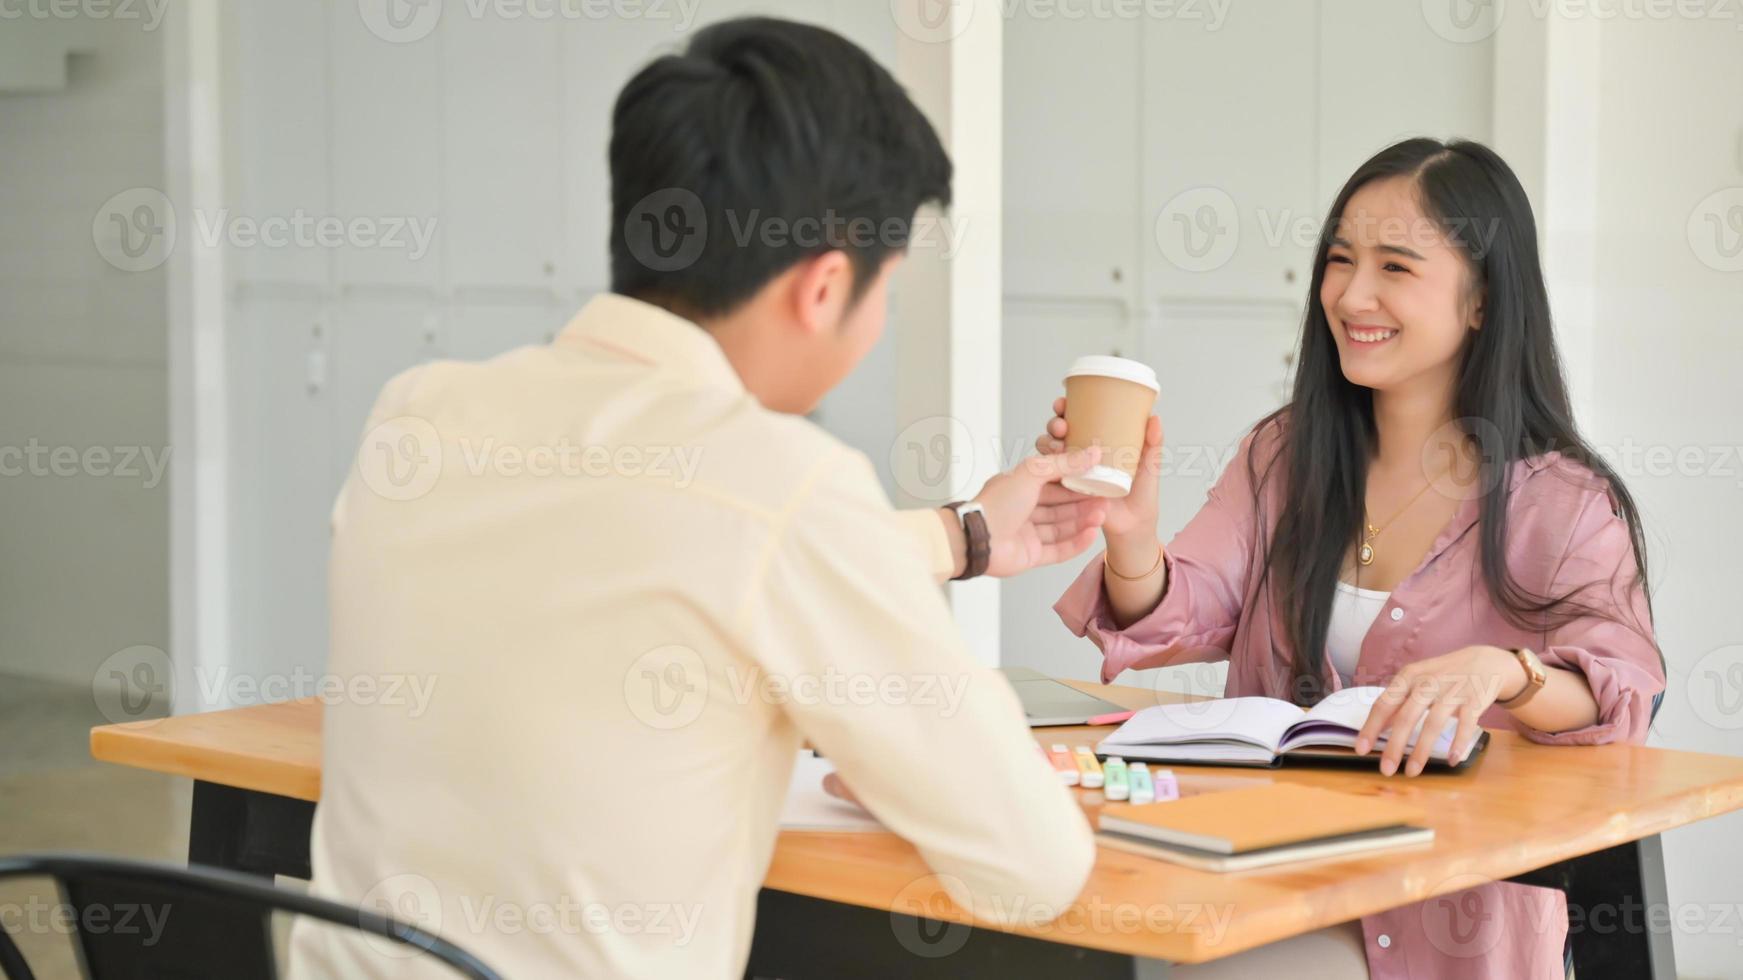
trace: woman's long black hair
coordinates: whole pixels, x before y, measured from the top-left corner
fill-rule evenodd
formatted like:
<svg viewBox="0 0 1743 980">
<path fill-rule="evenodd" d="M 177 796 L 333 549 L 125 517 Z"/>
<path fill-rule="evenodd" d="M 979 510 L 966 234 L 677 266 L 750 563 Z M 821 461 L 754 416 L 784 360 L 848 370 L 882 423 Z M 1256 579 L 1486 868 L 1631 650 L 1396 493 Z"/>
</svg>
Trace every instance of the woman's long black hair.
<svg viewBox="0 0 1743 980">
<path fill-rule="evenodd" d="M 1465 256 L 1473 290 L 1482 290 L 1481 328 L 1469 336 L 1460 356 L 1453 410 L 1458 426 L 1478 449 L 1480 568 L 1489 596 L 1507 619 L 1524 630 L 1548 630 L 1598 610 L 1576 598 L 1581 589 L 1559 596 L 1536 595 L 1516 582 L 1506 560 L 1508 471 L 1512 463 L 1556 449 L 1607 482 L 1633 542 L 1638 587 L 1647 591 L 1645 544 L 1637 506 L 1618 476 L 1581 438 L 1576 428 L 1557 351 L 1530 203 L 1515 175 L 1497 154 L 1479 143 L 1418 138 L 1388 146 L 1361 166 L 1339 192 L 1320 236 L 1311 277 L 1291 403 L 1254 426 L 1259 434 L 1273 427 L 1280 438 L 1260 477 L 1255 451 L 1247 458 L 1259 514 L 1273 467 L 1281 464 L 1286 487 L 1259 588 L 1275 573 L 1273 598 L 1281 607 L 1292 658 L 1291 699 L 1309 705 L 1324 697 L 1325 644 L 1332 601 L 1340 570 L 1364 529 L 1366 473 L 1378 440 L 1371 391 L 1345 379 L 1320 295 L 1331 241 L 1352 195 L 1373 181 L 1402 177 L 1415 183 L 1420 206 Z"/>
</svg>

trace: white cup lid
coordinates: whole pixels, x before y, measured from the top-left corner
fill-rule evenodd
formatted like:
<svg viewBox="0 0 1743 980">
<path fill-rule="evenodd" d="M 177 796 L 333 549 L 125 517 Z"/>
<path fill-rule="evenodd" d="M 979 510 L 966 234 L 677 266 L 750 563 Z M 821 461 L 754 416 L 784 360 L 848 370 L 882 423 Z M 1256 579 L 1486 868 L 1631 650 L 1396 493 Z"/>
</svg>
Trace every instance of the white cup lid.
<svg viewBox="0 0 1743 980">
<path fill-rule="evenodd" d="M 1065 488 L 1086 495 L 1117 498 L 1127 496 L 1132 488 L 1133 476 L 1115 467 L 1099 464 L 1091 467 L 1083 473 L 1067 476 L 1061 481 Z"/>
<path fill-rule="evenodd" d="M 1159 392 L 1160 388 L 1156 373 L 1150 366 L 1139 361 L 1108 355 L 1086 355 L 1076 359 L 1066 376 L 1105 376 L 1138 383 Z"/>
</svg>

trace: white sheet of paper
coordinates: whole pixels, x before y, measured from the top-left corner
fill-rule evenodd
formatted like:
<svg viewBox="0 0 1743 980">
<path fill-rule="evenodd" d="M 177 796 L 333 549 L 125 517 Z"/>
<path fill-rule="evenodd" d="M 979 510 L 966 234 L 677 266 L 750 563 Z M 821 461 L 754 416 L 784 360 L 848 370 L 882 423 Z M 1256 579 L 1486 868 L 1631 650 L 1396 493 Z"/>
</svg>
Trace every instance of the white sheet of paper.
<svg viewBox="0 0 1743 980">
<path fill-rule="evenodd" d="M 822 785 L 824 776 L 834 771 L 832 764 L 809 751 L 800 751 L 796 762 L 780 822 L 781 830 L 839 831 L 880 831 L 885 828 L 864 808 L 827 794 Z"/>
</svg>

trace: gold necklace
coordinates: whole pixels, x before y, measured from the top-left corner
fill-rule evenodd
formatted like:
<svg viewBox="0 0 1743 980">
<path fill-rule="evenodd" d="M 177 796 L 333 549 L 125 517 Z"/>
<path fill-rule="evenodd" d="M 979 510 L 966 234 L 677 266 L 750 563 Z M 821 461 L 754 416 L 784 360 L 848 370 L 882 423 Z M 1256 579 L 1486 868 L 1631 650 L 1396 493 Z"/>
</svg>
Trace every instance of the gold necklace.
<svg viewBox="0 0 1743 980">
<path fill-rule="evenodd" d="M 1364 567 L 1372 564 L 1375 557 L 1375 551 L 1372 543 L 1379 533 L 1391 524 L 1407 510 L 1433 485 L 1433 481 L 1429 481 L 1389 519 L 1377 527 L 1365 521 L 1365 538 L 1360 547 L 1358 555 L 1359 564 Z"/>
</svg>

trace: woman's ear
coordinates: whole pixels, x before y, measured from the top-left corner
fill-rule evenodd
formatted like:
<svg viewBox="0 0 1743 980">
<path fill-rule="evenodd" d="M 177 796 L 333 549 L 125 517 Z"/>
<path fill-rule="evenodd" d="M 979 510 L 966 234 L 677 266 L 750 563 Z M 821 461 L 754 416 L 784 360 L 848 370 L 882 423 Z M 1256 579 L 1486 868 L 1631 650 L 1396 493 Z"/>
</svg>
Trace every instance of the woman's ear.
<svg viewBox="0 0 1743 980">
<path fill-rule="evenodd" d="M 1473 331 L 1480 331 L 1483 322 L 1484 306 L 1486 299 L 1486 290 L 1478 290 L 1475 295 L 1471 298 L 1468 328 Z"/>
</svg>

